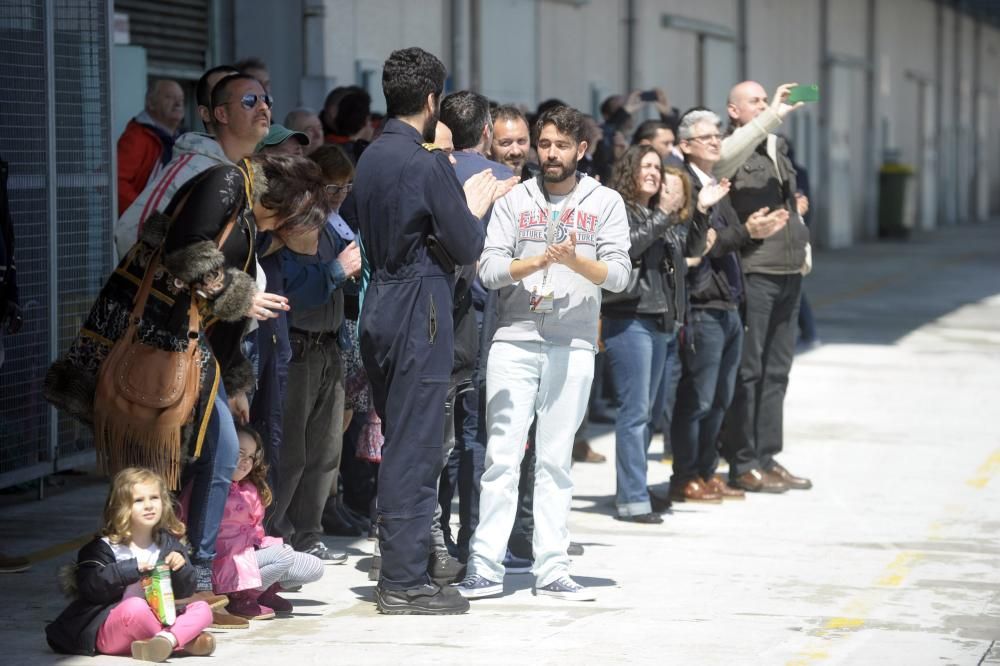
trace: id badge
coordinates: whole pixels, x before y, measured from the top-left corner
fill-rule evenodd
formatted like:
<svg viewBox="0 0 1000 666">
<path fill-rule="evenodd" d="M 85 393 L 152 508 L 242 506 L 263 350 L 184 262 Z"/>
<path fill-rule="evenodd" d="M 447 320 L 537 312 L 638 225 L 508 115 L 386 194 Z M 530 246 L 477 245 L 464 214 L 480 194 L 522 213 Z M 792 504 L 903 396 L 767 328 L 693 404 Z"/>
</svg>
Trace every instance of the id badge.
<svg viewBox="0 0 1000 666">
<path fill-rule="evenodd" d="M 533 288 L 529 298 L 530 311 L 538 313 L 549 313 L 553 311 L 553 303 L 554 301 L 552 288 L 548 288 L 543 291 L 537 286 Z"/>
</svg>

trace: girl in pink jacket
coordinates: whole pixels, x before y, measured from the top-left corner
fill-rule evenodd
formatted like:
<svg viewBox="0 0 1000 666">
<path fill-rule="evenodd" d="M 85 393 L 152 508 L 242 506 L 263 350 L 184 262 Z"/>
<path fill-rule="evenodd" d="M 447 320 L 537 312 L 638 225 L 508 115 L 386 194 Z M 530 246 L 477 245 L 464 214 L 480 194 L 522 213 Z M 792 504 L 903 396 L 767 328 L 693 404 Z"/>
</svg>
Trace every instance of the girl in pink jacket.
<svg viewBox="0 0 1000 666">
<path fill-rule="evenodd" d="M 292 603 L 279 596 L 278 592 L 318 580 L 323 575 L 323 562 L 314 556 L 296 551 L 280 539 L 264 535 L 263 522 L 265 508 L 272 502 L 272 493 L 266 481 L 267 466 L 263 459 L 263 445 L 260 435 L 249 427 L 237 426 L 239 442 L 239 456 L 219 530 L 213 569 L 213 587 L 215 592 L 230 597 L 227 609 L 231 614 L 251 619 L 272 619 L 276 613 L 291 613 Z M 185 509 L 188 496 L 185 492 Z"/>
</svg>

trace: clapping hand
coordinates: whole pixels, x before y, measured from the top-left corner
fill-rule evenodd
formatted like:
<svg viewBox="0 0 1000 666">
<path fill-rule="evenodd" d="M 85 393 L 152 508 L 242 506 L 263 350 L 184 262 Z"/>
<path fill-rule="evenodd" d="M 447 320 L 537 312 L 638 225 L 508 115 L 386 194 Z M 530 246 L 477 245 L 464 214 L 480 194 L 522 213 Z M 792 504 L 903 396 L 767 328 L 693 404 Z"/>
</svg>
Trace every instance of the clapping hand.
<svg viewBox="0 0 1000 666">
<path fill-rule="evenodd" d="M 360 250 L 356 242 L 353 241 L 338 255 L 337 260 L 348 279 L 357 277 L 360 273 L 362 265 L 361 259 Z"/>
<path fill-rule="evenodd" d="M 788 210 L 781 208 L 772 211 L 765 207 L 751 214 L 746 223 L 746 227 L 751 238 L 759 240 L 769 237 L 786 226 L 789 216 Z"/>
<path fill-rule="evenodd" d="M 807 196 L 800 192 L 795 194 L 796 203 L 797 211 L 801 217 L 807 214 L 809 210 L 809 200 Z"/>
<path fill-rule="evenodd" d="M 699 193 L 697 205 L 698 209 L 703 213 L 707 213 L 709 209 L 717 203 L 729 193 L 731 185 L 729 180 L 725 178 L 720 181 L 703 186 Z"/>
<path fill-rule="evenodd" d="M 717 240 L 717 233 L 714 228 L 710 228 L 707 232 L 706 237 L 706 243 L 704 253 L 703 251 L 702 256 L 707 255 L 714 245 Z"/>
<path fill-rule="evenodd" d="M 577 241 L 576 230 L 571 230 L 567 239 L 559 243 L 550 245 L 546 250 L 545 257 L 547 263 L 557 263 L 570 264 L 576 257 L 576 243 Z"/>
<path fill-rule="evenodd" d="M 511 188 L 502 191 L 501 182 L 497 180 L 490 169 L 486 169 L 469 178 L 463 186 L 469 211 L 478 218 L 482 218 L 496 199 Z"/>
</svg>

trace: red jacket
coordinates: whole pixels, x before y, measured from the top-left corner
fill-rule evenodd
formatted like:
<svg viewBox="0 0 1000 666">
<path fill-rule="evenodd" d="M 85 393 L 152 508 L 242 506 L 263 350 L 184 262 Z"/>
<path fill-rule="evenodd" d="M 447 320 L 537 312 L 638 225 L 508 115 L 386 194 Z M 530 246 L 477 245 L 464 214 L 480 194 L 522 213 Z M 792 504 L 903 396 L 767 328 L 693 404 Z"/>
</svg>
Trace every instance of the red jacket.
<svg viewBox="0 0 1000 666">
<path fill-rule="evenodd" d="M 119 216 L 129 207 L 142 191 L 153 175 L 164 162 L 165 144 L 163 136 L 150 126 L 139 122 L 133 117 L 126 127 L 117 144 L 118 176 L 118 212 Z"/>
</svg>

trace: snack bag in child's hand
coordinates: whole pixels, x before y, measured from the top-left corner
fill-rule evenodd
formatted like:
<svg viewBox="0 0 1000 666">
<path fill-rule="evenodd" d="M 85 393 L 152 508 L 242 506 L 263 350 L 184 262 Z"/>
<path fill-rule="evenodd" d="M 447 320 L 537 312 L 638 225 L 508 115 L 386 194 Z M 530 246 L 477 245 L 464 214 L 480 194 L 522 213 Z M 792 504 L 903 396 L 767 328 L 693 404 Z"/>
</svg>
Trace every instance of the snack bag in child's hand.
<svg viewBox="0 0 1000 666">
<path fill-rule="evenodd" d="M 176 619 L 176 611 L 172 587 L 170 566 L 160 562 L 152 572 L 143 577 L 142 583 L 147 601 L 161 623 L 166 626 L 172 625 Z"/>
</svg>

